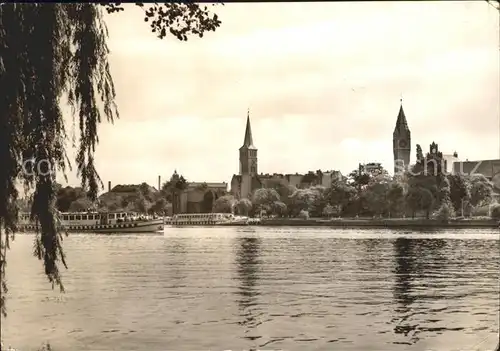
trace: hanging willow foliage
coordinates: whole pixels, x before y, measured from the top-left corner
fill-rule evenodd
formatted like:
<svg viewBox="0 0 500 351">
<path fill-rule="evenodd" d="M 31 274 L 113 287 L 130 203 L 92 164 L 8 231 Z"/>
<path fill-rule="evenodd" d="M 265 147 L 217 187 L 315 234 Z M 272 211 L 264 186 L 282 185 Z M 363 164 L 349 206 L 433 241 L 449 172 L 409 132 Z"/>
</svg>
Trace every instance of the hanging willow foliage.
<svg viewBox="0 0 500 351">
<path fill-rule="evenodd" d="M 115 91 L 108 63 L 107 29 L 103 20 L 103 7 L 110 13 L 123 11 L 121 4 L 67 4 L 5 3 L 0 6 L 0 285 L 0 306 L 2 314 L 6 316 L 5 299 L 7 289 L 5 276 L 6 254 L 16 229 L 18 213 L 16 184 L 23 184 L 27 191 L 33 191 L 31 213 L 31 219 L 39 224 L 34 245 L 34 253 L 44 263 L 45 273 L 52 285 L 64 290 L 58 263 L 66 267 L 65 257 L 61 246 L 62 236 L 57 230 L 55 214 L 55 172 L 65 173 L 66 167 L 71 167 L 65 148 L 67 135 L 61 107 L 67 101 L 71 107 L 78 125 L 79 137 L 77 148 L 76 166 L 84 188 L 94 201 L 102 184 L 95 167 L 94 158 L 95 147 L 98 140 L 98 124 L 104 119 L 112 122 L 118 115 L 115 99 Z M 216 16 L 211 17 L 207 10 L 189 2 L 180 4 L 154 4 L 145 11 L 145 22 L 151 20 L 151 30 L 163 39 L 168 32 L 180 40 L 185 40 L 190 33 L 202 37 L 204 31 L 214 31 L 221 23 Z"/>
</svg>

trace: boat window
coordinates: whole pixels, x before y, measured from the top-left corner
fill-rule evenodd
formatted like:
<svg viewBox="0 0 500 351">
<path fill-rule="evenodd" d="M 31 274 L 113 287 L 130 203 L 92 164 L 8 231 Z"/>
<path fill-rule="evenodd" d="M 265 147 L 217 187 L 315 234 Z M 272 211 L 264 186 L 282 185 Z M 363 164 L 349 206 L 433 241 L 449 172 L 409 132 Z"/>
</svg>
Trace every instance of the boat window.
<svg viewBox="0 0 500 351">
<path fill-rule="evenodd" d="M 69 220 L 74 220 L 75 216 L 74 215 L 70 215 L 69 218 Z"/>
<path fill-rule="evenodd" d="M 109 214 L 109 218 L 108 216 L 109 219 L 114 219 L 115 218 L 115 214 Z"/>
<path fill-rule="evenodd" d="M 68 215 L 64 215 L 63 218 L 63 220 L 67 221 L 69 218 L 69 216 Z"/>
<path fill-rule="evenodd" d="M 75 218 L 75 220 L 81 220 L 81 216 L 80 215 L 76 215 Z"/>
<path fill-rule="evenodd" d="M 87 215 L 82 215 L 82 220 L 87 220 Z"/>
</svg>

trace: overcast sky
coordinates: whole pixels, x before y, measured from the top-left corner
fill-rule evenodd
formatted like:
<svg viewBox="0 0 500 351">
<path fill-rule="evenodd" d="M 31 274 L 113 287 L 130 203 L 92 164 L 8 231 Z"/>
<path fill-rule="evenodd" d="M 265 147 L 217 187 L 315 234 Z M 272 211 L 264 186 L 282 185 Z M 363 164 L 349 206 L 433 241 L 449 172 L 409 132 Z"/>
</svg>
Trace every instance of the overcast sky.
<svg viewBox="0 0 500 351">
<path fill-rule="evenodd" d="M 335 169 L 348 173 L 360 162 L 382 162 L 390 171 L 393 167 L 392 136 L 402 94 L 404 108 L 412 134 L 412 162 L 417 142 L 427 151 L 431 141 L 436 141 L 444 153 L 458 152 L 460 158 L 470 160 L 499 158 L 499 13 L 484 1 L 466 2 L 436 2 L 357 3 L 353 2 L 227 4 L 213 8 L 222 20 L 221 28 L 201 38 L 193 37 L 185 43 L 172 38 L 159 40 L 150 32 L 139 8 L 128 4 L 125 12 L 106 16 L 109 32 L 110 64 L 117 91 L 117 102 L 121 118 L 112 125 L 102 124 L 99 129 L 100 141 L 96 158 L 99 172 L 104 182 L 111 180 L 113 184 L 146 182 L 156 186 L 158 174 L 166 181 L 175 169 L 190 181 L 230 181 L 232 174 L 239 172 L 238 149 L 243 143 L 247 107 L 250 111 L 254 142 L 259 151 L 259 173 L 291 173 Z M 68 181 L 73 185 L 79 183 L 71 173 Z"/>
</svg>

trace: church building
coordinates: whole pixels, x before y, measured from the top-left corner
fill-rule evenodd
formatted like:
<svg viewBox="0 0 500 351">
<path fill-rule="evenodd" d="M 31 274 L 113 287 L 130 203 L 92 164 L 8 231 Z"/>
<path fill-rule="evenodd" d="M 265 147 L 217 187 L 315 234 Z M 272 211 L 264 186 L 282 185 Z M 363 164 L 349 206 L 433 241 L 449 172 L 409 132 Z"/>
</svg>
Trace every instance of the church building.
<svg viewBox="0 0 500 351">
<path fill-rule="evenodd" d="M 397 119 L 395 128 L 393 134 L 393 143 L 394 165 L 394 175 L 399 174 L 408 168 L 410 164 L 411 146 L 411 134 L 403 108 L 401 99 L 400 108 Z"/>
<path fill-rule="evenodd" d="M 275 186 L 278 183 L 287 186 L 292 186 L 296 188 L 305 188 L 316 185 L 330 187 L 333 181 L 337 178 L 342 176 L 340 172 L 336 171 L 324 171 L 319 170 L 305 174 L 277 174 L 279 173 L 268 174 L 258 173 L 258 150 L 254 144 L 250 120 L 249 112 L 247 112 L 247 116 L 245 132 L 243 144 L 239 150 L 239 174 L 233 175 L 230 187 L 230 193 L 237 198 L 251 198 L 251 194 L 257 189 L 262 187 L 267 188 Z"/>
<path fill-rule="evenodd" d="M 230 189 L 231 194 L 238 198 L 250 198 L 253 190 L 263 187 L 270 187 L 278 182 L 284 185 L 289 185 L 298 188 L 303 188 L 316 185 L 330 187 L 333 181 L 343 176 L 337 171 L 323 171 L 310 172 L 306 174 L 258 174 L 258 150 L 254 143 L 252 132 L 249 111 L 247 114 L 246 125 L 243 143 L 239 150 L 239 174 L 233 175 L 231 182 Z M 402 104 L 402 99 L 393 135 L 394 175 L 399 174 L 410 167 L 411 145 L 411 134 Z"/>
<path fill-rule="evenodd" d="M 233 175 L 231 182 L 231 193 L 238 198 L 248 198 L 254 189 L 262 187 L 262 184 L 258 176 L 258 159 L 257 155 L 258 149 L 254 146 L 249 114 L 248 110 L 247 115 L 246 127 L 243 144 L 239 150 L 239 175 Z"/>
</svg>

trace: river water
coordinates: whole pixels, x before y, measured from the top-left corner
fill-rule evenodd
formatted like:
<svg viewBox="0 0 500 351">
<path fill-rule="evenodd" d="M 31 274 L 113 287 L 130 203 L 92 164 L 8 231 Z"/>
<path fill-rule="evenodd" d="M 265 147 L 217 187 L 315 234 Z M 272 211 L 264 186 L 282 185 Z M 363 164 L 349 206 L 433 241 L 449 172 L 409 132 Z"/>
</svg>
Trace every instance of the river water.
<svg viewBox="0 0 500 351">
<path fill-rule="evenodd" d="M 8 318 L 2 321 L 2 338 L 6 344 L 22 350 L 35 350 L 44 342 L 49 342 L 55 351 L 164 350 L 329 350 L 399 350 L 491 350 L 498 339 L 500 250 L 498 230 L 462 230 L 427 232 L 301 228 L 227 228 L 167 228 L 165 235 L 119 236 L 73 234 L 63 240 L 70 268 L 64 272 L 65 294 L 53 291 L 42 273 L 41 263 L 31 256 L 33 235 L 18 235 L 9 253 L 8 270 Z"/>
</svg>

